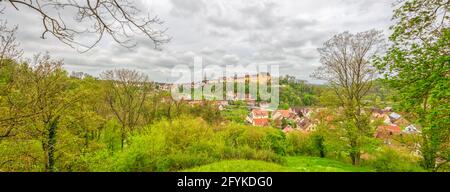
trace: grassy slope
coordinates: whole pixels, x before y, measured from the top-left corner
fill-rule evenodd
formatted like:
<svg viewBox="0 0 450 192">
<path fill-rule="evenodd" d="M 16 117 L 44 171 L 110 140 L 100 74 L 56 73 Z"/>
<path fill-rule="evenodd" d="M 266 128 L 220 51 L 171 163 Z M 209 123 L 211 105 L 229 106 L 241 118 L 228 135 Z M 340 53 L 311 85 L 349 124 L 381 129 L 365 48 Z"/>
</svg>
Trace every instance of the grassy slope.
<svg viewBox="0 0 450 192">
<path fill-rule="evenodd" d="M 230 160 L 218 162 L 210 164 L 187 170 L 185 171 L 192 172 L 366 172 L 372 170 L 360 167 L 355 167 L 351 165 L 336 161 L 332 160 L 312 157 L 286 157 L 287 162 L 283 165 L 261 161 L 247 160 Z"/>
</svg>

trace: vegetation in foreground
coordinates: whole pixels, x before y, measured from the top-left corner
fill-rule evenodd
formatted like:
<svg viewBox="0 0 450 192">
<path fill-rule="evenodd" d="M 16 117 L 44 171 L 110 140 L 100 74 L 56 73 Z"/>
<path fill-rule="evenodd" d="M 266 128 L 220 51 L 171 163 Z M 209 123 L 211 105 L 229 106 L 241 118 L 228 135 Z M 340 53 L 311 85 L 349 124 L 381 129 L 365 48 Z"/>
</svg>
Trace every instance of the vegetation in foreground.
<svg viewBox="0 0 450 192">
<path fill-rule="evenodd" d="M 186 172 L 369 172 L 374 171 L 370 169 L 362 167 L 356 167 L 350 164 L 324 158 L 314 157 L 296 156 L 298 157 L 286 157 L 285 162 L 281 164 L 264 162 L 265 161 L 245 160 L 232 160 L 222 161 L 198 167 L 186 170 Z"/>
</svg>

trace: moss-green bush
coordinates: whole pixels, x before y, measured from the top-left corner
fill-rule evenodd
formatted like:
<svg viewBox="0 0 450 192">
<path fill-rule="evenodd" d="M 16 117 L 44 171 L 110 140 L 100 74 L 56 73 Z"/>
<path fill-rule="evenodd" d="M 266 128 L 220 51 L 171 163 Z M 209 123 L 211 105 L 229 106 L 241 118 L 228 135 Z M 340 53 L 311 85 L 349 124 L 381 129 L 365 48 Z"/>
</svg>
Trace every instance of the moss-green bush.
<svg viewBox="0 0 450 192">
<path fill-rule="evenodd" d="M 304 155 L 308 156 L 313 154 L 314 152 L 314 147 L 312 142 L 308 133 L 298 132 L 292 132 L 287 134 L 286 139 L 287 137 L 287 151 L 289 155 Z"/>
<path fill-rule="evenodd" d="M 272 162 L 283 162 L 281 155 L 285 154 L 286 142 L 284 134 L 280 131 L 276 129 L 247 126 L 235 124 L 230 124 L 214 127 L 200 118 L 182 117 L 171 121 L 163 120 L 143 129 L 141 132 L 130 136 L 127 142 L 129 145 L 122 151 L 112 152 L 106 149 L 100 153 L 87 155 L 83 158 L 91 171 L 176 171 L 227 159 L 239 159 L 260 160 Z M 107 166 L 102 163 L 108 162 Z M 101 159 L 108 159 L 102 162 Z"/>
<path fill-rule="evenodd" d="M 397 150 L 389 147 L 382 147 L 379 151 L 375 152 L 374 157 L 367 160 L 363 162 L 364 165 L 370 167 L 374 168 L 377 172 L 418 172 L 425 171 L 420 165 L 418 162 L 419 159 L 410 154 L 406 151 Z"/>
</svg>

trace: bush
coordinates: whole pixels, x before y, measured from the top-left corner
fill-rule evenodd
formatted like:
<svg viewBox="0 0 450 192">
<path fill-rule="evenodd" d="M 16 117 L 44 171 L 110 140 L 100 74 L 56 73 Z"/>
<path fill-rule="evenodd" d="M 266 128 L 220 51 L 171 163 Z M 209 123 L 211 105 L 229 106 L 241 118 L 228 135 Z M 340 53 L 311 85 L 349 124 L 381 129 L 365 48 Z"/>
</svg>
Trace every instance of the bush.
<svg viewBox="0 0 450 192">
<path fill-rule="evenodd" d="M 247 146 L 254 149 L 272 151 L 279 155 L 284 155 L 286 152 L 286 138 L 284 134 L 280 130 L 272 128 L 264 127 L 256 127 L 243 125 L 232 123 L 233 124 L 226 125 L 217 130 L 218 137 L 225 142 L 225 145 L 237 148 Z"/>
<path fill-rule="evenodd" d="M 141 171 L 147 172 L 156 171 L 176 171 L 211 163 L 217 161 L 228 159 L 237 159 L 260 160 L 272 162 L 283 162 L 281 155 L 285 154 L 286 139 L 283 133 L 277 129 L 246 126 L 235 124 L 226 125 L 214 128 L 206 122 L 200 118 L 181 117 L 171 121 L 163 120 L 145 129 L 140 133 L 130 137 L 129 141 L 130 145 L 123 150 L 113 153 L 106 148 L 102 151 L 85 156 L 84 160 L 91 171 L 130 171 L 134 172 Z M 103 158 L 108 160 L 101 161 Z"/>
<path fill-rule="evenodd" d="M 44 159 L 40 157 L 42 156 L 41 143 L 38 141 L 19 141 L 9 140 L 5 139 L 0 141 L 0 172 L 7 172 L 11 171 L 15 172 L 28 171 L 43 171 L 44 169 L 43 163 Z"/>
<path fill-rule="evenodd" d="M 381 172 L 420 172 L 425 170 L 421 168 L 417 158 L 405 151 L 398 150 L 387 147 L 382 147 L 379 151 L 375 153 L 373 158 L 372 158 L 362 163 L 368 166 L 373 167 L 376 171 Z"/>
</svg>

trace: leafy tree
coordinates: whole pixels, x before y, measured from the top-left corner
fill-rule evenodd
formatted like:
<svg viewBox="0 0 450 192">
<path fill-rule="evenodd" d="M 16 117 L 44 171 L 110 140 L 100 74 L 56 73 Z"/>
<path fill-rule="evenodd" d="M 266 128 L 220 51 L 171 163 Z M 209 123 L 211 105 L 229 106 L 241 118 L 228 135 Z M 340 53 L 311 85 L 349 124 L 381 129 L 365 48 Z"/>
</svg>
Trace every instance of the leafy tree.
<svg viewBox="0 0 450 192">
<path fill-rule="evenodd" d="M 380 31 L 372 30 L 355 34 L 346 32 L 336 35 L 325 43 L 323 47 L 319 49 L 322 66 L 317 69 L 313 76 L 318 79 L 326 80 L 331 87 L 338 98 L 340 106 L 343 107 L 346 119 L 342 127 L 345 131 L 345 137 L 348 142 L 349 154 L 354 165 L 360 164 L 361 149 L 364 139 L 371 136 L 371 131 L 367 114 L 363 113 L 364 104 L 363 100 L 372 87 L 372 82 L 375 77 L 375 71 L 370 62 L 373 57 L 380 51 L 383 42 Z"/>
<path fill-rule="evenodd" d="M 33 145 L 37 142 L 41 143 L 42 151 L 44 153 L 42 161 L 37 157 L 30 154 L 33 159 L 37 159 L 36 162 L 43 162 L 46 171 L 55 171 L 57 155 L 61 142 L 61 138 L 63 130 L 62 121 L 66 118 L 67 112 L 80 98 L 77 92 L 70 92 L 71 86 L 67 73 L 61 67 L 62 61 L 52 59 L 48 54 L 38 54 L 34 59 L 30 67 L 27 63 L 23 64 L 18 64 L 14 62 L 8 62 L 7 66 L 1 69 L 2 72 L 9 72 L 5 82 L 6 86 L 1 88 L 0 105 L 3 116 L 0 122 L 1 133 L 3 137 L 8 139 L 7 142 L 15 142 L 25 147 Z M 24 157 L 26 153 L 20 155 Z M 36 151 L 34 147 L 33 151 Z"/>
<path fill-rule="evenodd" d="M 410 114 L 415 121 L 422 127 L 421 153 L 423 157 L 423 167 L 432 171 L 436 171 L 449 161 L 449 149 L 450 121 L 449 114 L 450 94 L 449 89 L 450 83 L 449 79 L 450 63 L 450 27 L 449 15 L 450 1 L 446 0 L 414 0 L 412 1 L 401 1 L 394 13 L 393 19 L 395 23 L 391 28 L 393 32 L 390 38 L 392 45 L 383 59 L 380 59 L 377 65 L 387 80 L 394 88 L 398 89 L 398 95 L 401 99 L 401 108 Z"/>
<path fill-rule="evenodd" d="M 146 101 L 151 85 L 146 75 L 133 70 L 121 69 L 119 70 L 115 70 L 107 71 L 102 74 L 103 79 L 107 81 L 106 97 L 106 101 L 114 115 L 121 124 L 121 147 L 123 148 L 127 133 L 134 131 L 141 120 L 142 116 L 142 111 L 144 108 L 144 102 Z"/>
<path fill-rule="evenodd" d="M 314 85 L 310 85 L 305 81 L 298 80 L 292 76 L 287 75 L 284 77 L 280 78 L 281 91 L 280 94 L 280 101 L 283 107 L 285 105 L 292 107 L 311 106 L 316 104 L 316 90 Z"/>
<path fill-rule="evenodd" d="M 18 43 L 16 39 L 16 35 L 18 27 L 16 26 L 10 29 L 7 25 L 7 22 L 5 21 L 0 20 L 0 67 L 3 67 L 3 63 L 7 60 L 15 60 L 21 57 L 24 51 L 19 48 L 20 44 Z"/>
</svg>

